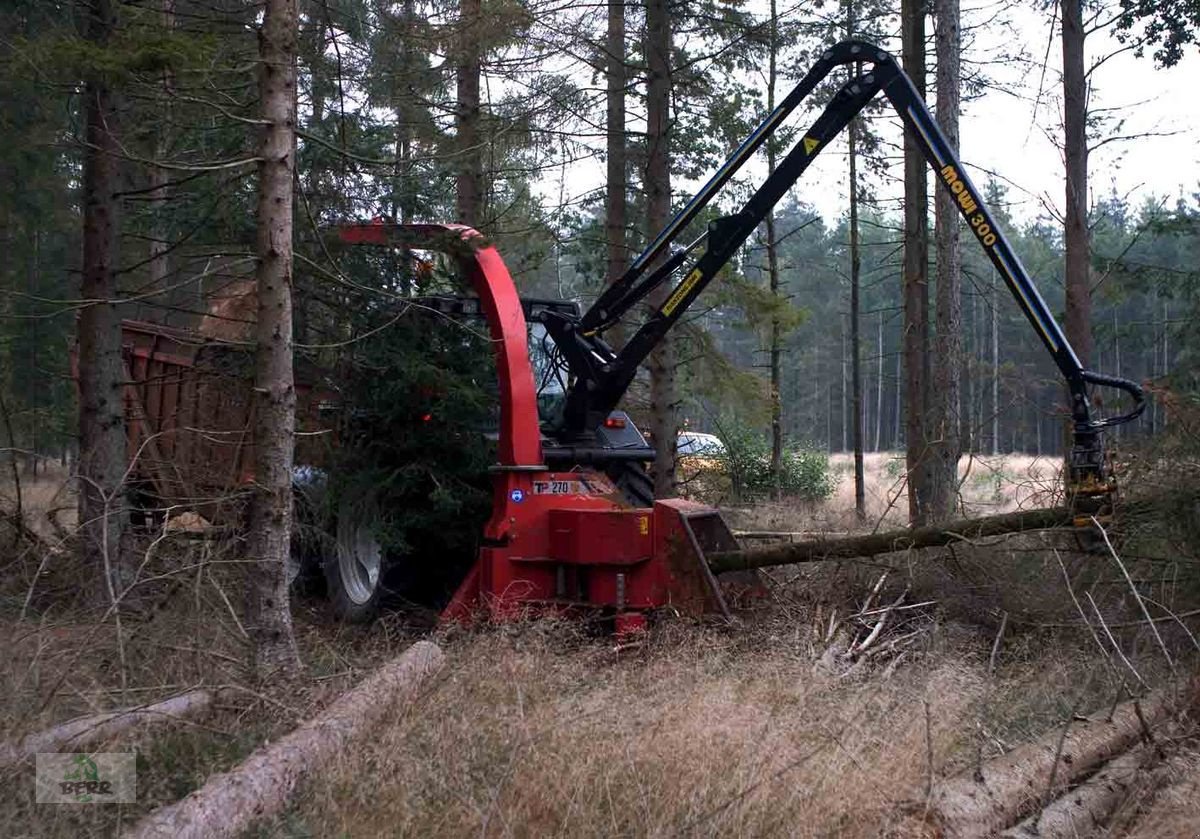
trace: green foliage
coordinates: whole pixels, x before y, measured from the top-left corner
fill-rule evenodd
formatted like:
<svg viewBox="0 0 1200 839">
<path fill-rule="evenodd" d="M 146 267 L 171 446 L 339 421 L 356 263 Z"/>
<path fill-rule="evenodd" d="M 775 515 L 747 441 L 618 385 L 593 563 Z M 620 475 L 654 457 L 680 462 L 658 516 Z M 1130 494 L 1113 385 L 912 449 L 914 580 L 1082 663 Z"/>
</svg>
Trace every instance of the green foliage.
<svg viewBox="0 0 1200 839">
<path fill-rule="evenodd" d="M 1118 39 L 1123 43 L 1132 39 L 1136 45 L 1135 50 L 1139 57 L 1147 44 L 1155 46 L 1154 58 L 1159 66 L 1168 67 L 1176 65 L 1183 55 L 1183 47 L 1196 42 L 1196 32 L 1200 27 L 1200 2 L 1196 0 L 1120 0 L 1121 13 L 1117 21 Z M 1139 25 L 1142 30 L 1140 34 L 1134 34 Z"/>
<path fill-rule="evenodd" d="M 329 498 L 334 510 L 347 503 L 371 510 L 376 536 L 394 563 L 416 573 L 414 596 L 436 600 L 449 594 L 474 557 L 479 534 L 491 507 L 487 467 L 494 461 L 493 445 L 485 437 L 493 418 L 495 378 L 490 346 L 478 323 L 455 323 L 412 306 L 397 319 L 395 309 L 381 309 L 364 317 L 363 335 L 373 326 L 394 322 L 357 342 L 341 376 L 343 406 L 337 451 L 331 471 Z"/>
<path fill-rule="evenodd" d="M 733 417 L 727 417 L 717 424 L 726 449 L 715 457 L 730 480 L 732 494 L 736 500 L 744 501 L 770 496 L 775 490 L 775 480 L 771 470 L 771 446 L 767 438 L 759 429 Z M 831 469 L 828 455 L 811 449 L 791 448 L 784 452 L 779 488 L 784 496 L 810 501 L 821 501 L 829 497 L 836 488 L 838 479 Z"/>
</svg>

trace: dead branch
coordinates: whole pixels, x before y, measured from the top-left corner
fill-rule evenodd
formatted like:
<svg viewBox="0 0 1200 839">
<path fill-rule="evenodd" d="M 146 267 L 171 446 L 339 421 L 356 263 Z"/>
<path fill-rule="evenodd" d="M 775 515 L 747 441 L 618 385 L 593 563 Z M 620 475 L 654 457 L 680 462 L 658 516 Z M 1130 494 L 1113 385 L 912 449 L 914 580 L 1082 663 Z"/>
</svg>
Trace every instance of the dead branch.
<svg viewBox="0 0 1200 839">
<path fill-rule="evenodd" d="M 147 839 L 154 837 L 210 839 L 239 836 L 256 820 L 281 811 L 302 779 L 331 762 L 355 740 L 367 735 L 384 717 L 415 698 L 420 687 L 444 665 L 444 655 L 437 645 L 428 641 L 419 641 L 376 673 L 332 703 L 324 712 L 279 740 L 262 746 L 234 770 L 214 776 L 200 789 L 183 800 L 153 812 L 125 834 L 126 839 Z"/>
</svg>

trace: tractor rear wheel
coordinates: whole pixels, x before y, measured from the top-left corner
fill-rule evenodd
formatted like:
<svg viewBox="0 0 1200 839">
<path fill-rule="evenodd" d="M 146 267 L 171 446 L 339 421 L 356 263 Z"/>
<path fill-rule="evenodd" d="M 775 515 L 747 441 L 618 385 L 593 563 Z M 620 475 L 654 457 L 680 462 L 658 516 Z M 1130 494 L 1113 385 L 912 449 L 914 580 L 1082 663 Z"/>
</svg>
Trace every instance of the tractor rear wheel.
<svg viewBox="0 0 1200 839">
<path fill-rule="evenodd" d="M 362 623 L 372 620 L 378 611 L 382 594 L 383 551 L 370 526 L 369 517 L 347 505 L 342 505 L 338 512 L 334 536 L 322 564 L 327 588 L 327 596 L 335 614 L 345 622 Z"/>
</svg>

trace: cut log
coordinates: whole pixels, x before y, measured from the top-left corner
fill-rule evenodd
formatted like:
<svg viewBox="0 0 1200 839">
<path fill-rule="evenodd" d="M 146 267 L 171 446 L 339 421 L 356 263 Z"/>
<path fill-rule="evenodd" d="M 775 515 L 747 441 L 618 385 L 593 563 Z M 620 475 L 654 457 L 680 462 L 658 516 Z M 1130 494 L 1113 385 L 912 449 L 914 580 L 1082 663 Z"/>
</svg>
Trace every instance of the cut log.
<svg viewBox="0 0 1200 839">
<path fill-rule="evenodd" d="M 425 681 L 442 667 L 445 658 L 437 644 L 421 640 L 356 687 L 337 699 L 322 713 L 279 740 L 263 746 L 232 771 L 214 776 L 200 789 L 180 801 L 151 813 L 125 834 L 126 839 L 157 837 L 208 839 L 239 836 L 256 820 L 281 812 L 301 780 L 332 761 L 353 742 L 368 734 L 382 719 L 403 704 L 412 701 Z"/>
<path fill-rule="evenodd" d="M 936 547 L 993 536 L 1026 531 L 1071 526 L 1073 516 L 1066 507 L 1051 508 L 1016 512 L 981 518 L 961 520 L 940 525 L 837 538 L 820 538 L 742 550 L 711 553 L 706 558 L 714 573 L 817 561 L 866 557 L 906 550 Z"/>
<path fill-rule="evenodd" d="M 936 784 L 928 803 L 915 803 L 908 808 L 910 813 L 919 813 L 938 836 L 963 838 L 992 836 L 1008 828 L 1035 809 L 1049 796 L 1055 796 L 1108 761 L 1135 746 L 1145 733 L 1134 701 L 1118 705 L 1110 720 L 1104 715 L 1071 722 L 1065 736 L 1060 728 L 1050 732 L 1035 742 L 1020 746 L 972 771 Z M 1150 728 L 1160 723 L 1168 716 L 1169 704 L 1157 693 L 1140 700 L 1141 716 Z"/>
<path fill-rule="evenodd" d="M 714 573 L 808 562 L 868 557 L 895 552 L 936 547 L 1021 532 L 1072 527 L 1074 517 L 1068 506 L 1019 511 L 908 529 L 833 538 L 829 536 L 750 549 L 714 552 L 705 557 Z M 1200 501 L 1200 494 L 1185 491 L 1144 497 L 1121 502 L 1117 511 L 1121 520 L 1131 520 L 1151 512 L 1164 510 L 1164 506 Z"/>
<path fill-rule="evenodd" d="M 1163 768 L 1167 785 L 1156 794 L 1148 809 L 1126 835 L 1128 839 L 1159 839 L 1163 837 L 1200 837 L 1200 807 L 1196 806 L 1200 798 L 1200 757 L 1193 754 L 1178 754 L 1171 757 Z"/>
<path fill-rule="evenodd" d="M 210 709 L 215 699 L 214 692 L 209 690 L 195 690 L 152 704 L 82 717 L 25 737 L 20 742 L 0 745 L 0 767 L 10 766 L 40 752 L 55 752 L 82 748 L 98 743 L 127 730 L 144 725 L 168 722 L 202 715 Z"/>
<path fill-rule="evenodd" d="M 1115 758 L 1090 778 L 1018 825 L 1000 834 L 1003 839 L 1071 839 L 1090 835 L 1107 824 L 1121 805 L 1140 789 L 1148 787 L 1154 780 L 1153 774 L 1147 770 L 1158 759 L 1158 750 L 1152 746 L 1141 746 Z"/>
</svg>

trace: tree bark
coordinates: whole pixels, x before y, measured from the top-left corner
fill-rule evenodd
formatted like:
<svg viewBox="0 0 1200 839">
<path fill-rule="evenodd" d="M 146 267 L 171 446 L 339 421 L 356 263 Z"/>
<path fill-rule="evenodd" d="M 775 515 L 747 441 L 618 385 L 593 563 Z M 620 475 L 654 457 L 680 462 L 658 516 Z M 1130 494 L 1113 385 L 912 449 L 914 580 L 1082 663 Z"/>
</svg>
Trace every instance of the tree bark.
<svg viewBox="0 0 1200 839">
<path fill-rule="evenodd" d="M 175 93 L 174 72 L 169 67 L 162 72 L 161 89 L 162 98 L 159 104 L 161 115 L 157 123 L 154 150 L 155 164 L 150 167 L 150 197 L 152 228 L 149 250 L 149 280 L 152 289 L 166 291 L 170 268 L 169 228 L 165 214 L 169 197 L 168 193 L 169 171 L 157 163 L 167 156 L 170 146 L 169 128 L 171 101 Z M 163 30 L 169 37 L 175 26 L 175 0 L 161 0 L 160 10 Z"/>
<path fill-rule="evenodd" d="M 1088 201 L 1088 153 L 1086 131 L 1087 110 L 1084 59 L 1084 35 L 1081 0 L 1062 0 L 1063 89 L 1064 101 L 1065 210 L 1064 236 L 1065 256 L 1065 333 L 1081 363 L 1086 367 L 1090 364 L 1092 350 L 1089 233 L 1087 223 Z"/>
<path fill-rule="evenodd" d="M 962 451 L 960 412 L 960 392 L 963 349 L 961 299 L 961 264 L 959 215 L 953 197 L 947 190 L 939 189 L 936 194 L 935 211 L 936 271 L 936 338 L 932 359 L 932 388 L 930 392 L 931 445 L 930 460 L 930 520 L 939 521 L 949 519 L 956 512 L 958 464 Z M 957 152 L 959 143 L 960 77 L 960 28 L 958 0 L 934 0 L 935 37 L 937 66 L 936 109 L 937 121 L 952 149 Z"/>
<path fill-rule="evenodd" d="M 907 399 L 905 424 L 907 479 L 910 521 L 915 525 L 923 524 L 929 519 L 930 479 L 927 426 L 929 357 L 928 290 L 928 197 L 926 163 L 910 131 L 904 134 L 904 252 L 903 281 L 905 390 Z M 901 0 L 902 66 L 921 96 L 925 96 L 925 22 L 926 0 Z"/>
<path fill-rule="evenodd" d="M 629 249 L 627 241 L 627 219 L 628 201 L 626 125 L 626 88 L 627 82 L 625 36 L 625 9 L 623 0 L 610 0 L 608 6 L 606 43 L 607 61 L 606 160 L 607 165 L 605 222 L 607 249 L 606 282 L 611 285 L 623 276 L 629 265 Z M 620 327 L 610 330 L 610 341 L 618 347 L 624 342 Z"/>
<path fill-rule="evenodd" d="M 286 570 L 292 517 L 291 488 L 296 397 L 293 373 L 292 299 L 293 273 L 293 179 L 295 163 L 297 12 L 296 0 L 267 0 L 262 27 L 259 34 L 261 117 L 265 124 L 260 150 L 257 220 L 257 308 L 254 407 L 255 483 L 250 505 L 249 559 L 246 591 L 247 631 L 251 640 L 253 669 L 260 675 L 277 670 L 292 671 L 300 666 L 292 628 Z"/>
<path fill-rule="evenodd" d="M 481 0 L 461 0 L 457 49 L 456 83 L 457 87 L 456 142 L 458 171 L 456 183 L 456 212 L 461 223 L 478 228 L 482 223 L 483 190 L 482 153 L 479 128 L 480 118 L 481 57 L 479 44 L 482 33 L 482 17 Z"/>
<path fill-rule="evenodd" d="M 364 739 L 388 715 L 415 699 L 421 687 L 444 666 L 443 652 L 430 641 L 419 641 L 368 679 L 333 702 L 321 714 L 280 739 L 263 746 L 232 771 L 214 776 L 200 789 L 179 802 L 156 810 L 124 834 L 125 839 L 149 839 L 155 837 L 210 839 L 241 836 L 255 821 L 282 811 L 301 779 L 327 766 L 356 741 Z"/>
<path fill-rule="evenodd" d="M 79 520 L 81 524 L 83 558 L 87 568 L 96 575 L 98 600 L 113 603 L 129 581 L 122 571 L 120 548 L 124 520 L 122 479 L 126 468 L 120 317 L 116 300 L 119 251 L 121 164 L 120 126 L 117 99 L 109 80 L 101 70 L 92 70 L 85 82 L 83 101 L 86 143 L 83 166 L 83 240 L 81 298 L 87 302 L 80 310 L 78 325 L 79 423 Z M 91 0 L 83 8 L 84 37 L 98 49 L 106 49 L 116 27 L 116 8 L 112 0 Z"/>
<path fill-rule="evenodd" d="M 772 313 L 769 348 L 771 417 L 771 454 L 770 469 L 775 497 L 782 498 L 784 444 L 782 418 L 782 350 L 783 332 L 778 311 Z M 781 305 L 785 302 L 780 295 L 781 285 L 774 208 L 767 212 L 765 220 L 769 289 L 774 307 Z M 770 0 L 770 32 L 767 104 L 768 113 L 775 111 L 775 88 L 777 80 L 777 57 L 779 46 L 777 0 Z M 777 162 L 777 144 L 773 136 L 767 139 L 768 174 L 775 172 Z"/>
<path fill-rule="evenodd" d="M 646 8 L 647 104 L 647 160 L 645 178 L 647 225 L 648 239 L 652 239 L 669 222 L 671 193 L 670 172 L 670 58 L 672 39 L 667 0 L 648 0 Z M 676 354 L 673 336 L 667 334 L 649 358 L 651 400 L 651 430 L 656 452 L 654 464 L 655 495 L 658 499 L 675 495 L 675 462 L 678 425 L 676 399 Z M 650 298 L 652 305 L 662 307 L 670 288 L 664 283 Z"/>
<path fill-rule="evenodd" d="M 857 119 L 849 124 L 849 179 L 850 199 L 849 232 L 851 261 L 850 282 L 850 331 L 852 382 L 851 414 L 854 467 L 854 488 L 856 517 L 861 521 L 866 519 L 863 435 L 863 393 L 860 336 L 860 283 L 861 261 L 859 238 L 856 132 Z"/>
</svg>

